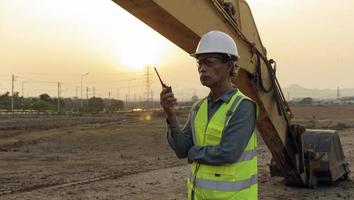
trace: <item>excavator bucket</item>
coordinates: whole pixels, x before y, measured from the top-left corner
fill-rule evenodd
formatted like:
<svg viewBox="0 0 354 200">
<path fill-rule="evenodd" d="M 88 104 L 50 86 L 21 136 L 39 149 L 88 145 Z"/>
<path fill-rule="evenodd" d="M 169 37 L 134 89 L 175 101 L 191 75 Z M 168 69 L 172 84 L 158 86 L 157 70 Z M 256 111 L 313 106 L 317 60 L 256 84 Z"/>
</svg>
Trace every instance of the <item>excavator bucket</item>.
<svg viewBox="0 0 354 200">
<path fill-rule="evenodd" d="M 303 136 L 303 141 L 304 163 L 306 171 L 307 181 L 306 185 L 313 188 L 316 187 L 318 182 L 332 183 L 340 179 L 348 179 L 350 171 L 348 163 L 346 162 L 340 140 L 337 132 L 332 130 L 315 130 L 307 129 Z"/>
<path fill-rule="evenodd" d="M 349 178 L 349 172 L 350 174 L 349 166 L 345 159 L 340 139 L 337 132 L 333 130 L 323 130 L 307 129 L 302 135 L 302 145 L 304 162 L 302 166 L 303 166 L 304 175 L 306 176 L 304 186 L 308 187 L 313 188 L 317 187 L 317 184 L 320 183 L 331 184 L 338 180 L 344 179 L 345 180 Z M 277 165 L 274 159 L 272 159 L 270 164 L 270 168 L 271 176 L 280 176 L 284 177 Z M 293 183 L 287 183 L 291 185 Z"/>
</svg>

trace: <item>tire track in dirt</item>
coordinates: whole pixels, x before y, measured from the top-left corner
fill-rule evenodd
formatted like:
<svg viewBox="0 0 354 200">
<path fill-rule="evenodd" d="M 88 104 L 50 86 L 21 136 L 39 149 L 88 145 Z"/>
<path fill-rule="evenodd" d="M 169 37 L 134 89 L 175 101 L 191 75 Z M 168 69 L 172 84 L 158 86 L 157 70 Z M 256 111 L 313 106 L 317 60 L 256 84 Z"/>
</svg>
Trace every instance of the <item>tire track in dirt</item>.
<svg viewBox="0 0 354 200">
<path fill-rule="evenodd" d="M 177 162 L 174 160 L 167 158 L 161 163 L 157 164 L 153 162 L 139 162 L 134 164 L 130 163 L 125 164 L 121 165 L 122 171 L 118 171 L 101 175 L 91 178 L 81 180 L 66 182 L 58 183 L 53 183 L 39 184 L 28 187 L 25 187 L 17 189 L 2 191 L 0 191 L 0 197 L 21 193 L 44 189 L 50 189 L 59 190 L 63 188 L 72 187 L 78 186 L 106 180 L 111 179 L 117 179 L 129 176 L 163 169 L 167 169 L 185 165 L 185 163 Z"/>
</svg>

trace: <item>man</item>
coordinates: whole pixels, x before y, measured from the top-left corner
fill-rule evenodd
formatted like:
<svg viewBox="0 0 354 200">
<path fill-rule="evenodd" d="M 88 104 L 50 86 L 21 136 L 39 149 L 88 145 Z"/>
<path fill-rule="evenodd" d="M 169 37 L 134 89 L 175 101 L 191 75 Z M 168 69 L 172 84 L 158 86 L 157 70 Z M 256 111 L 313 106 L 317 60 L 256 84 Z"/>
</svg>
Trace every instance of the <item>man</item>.
<svg viewBox="0 0 354 200">
<path fill-rule="evenodd" d="M 202 86 L 210 87 L 210 94 L 205 98 L 194 104 L 185 127 L 180 130 L 174 107 L 176 100 L 171 90 L 164 87 L 160 95 L 160 102 L 167 116 L 168 129 L 168 141 L 178 158 L 187 158 L 192 165 L 191 175 L 188 180 L 188 198 L 196 200 L 206 199 L 215 200 L 219 199 L 225 200 L 229 199 L 256 200 L 258 191 L 257 178 L 256 135 L 254 131 L 257 118 L 257 106 L 252 100 L 244 95 L 232 84 L 231 79 L 236 73 L 235 61 L 240 58 L 234 40 L 228 35 L 219 31 L 211 31 L 203 35 L 193 56 L 197 59 L 198 70 Z"/>
</svg>

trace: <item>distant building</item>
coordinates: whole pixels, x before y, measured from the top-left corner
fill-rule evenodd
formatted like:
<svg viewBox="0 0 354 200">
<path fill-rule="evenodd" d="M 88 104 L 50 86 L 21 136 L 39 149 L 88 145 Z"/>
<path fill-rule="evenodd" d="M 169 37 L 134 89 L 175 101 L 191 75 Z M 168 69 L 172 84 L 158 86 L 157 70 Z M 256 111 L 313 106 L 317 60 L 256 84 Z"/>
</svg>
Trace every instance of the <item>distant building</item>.
<svg viewBox="0 0 354 200">
<path fill-rule="evenodd" d="M 323 103 L 323 100 L 315 98 L 307 97 L 303 97 L 305 98 L 295 98 L 288 102 L 291 104 L 302 105 L 319 105 Z"/>
<path fill-rule="evenodd" d="M 341 101 L 346 104 L 354 104 L 354 96 L 347 96 L 349 97 L 344 97 L 340 98 Z"/>
<path fill-rule="evenodd" d="M 341 105 L 345 104 L 344 100 L 343 102 L 342 99 L 335 99 L 331 101 L 331 104 L 336 104 Z"/>
</svg>

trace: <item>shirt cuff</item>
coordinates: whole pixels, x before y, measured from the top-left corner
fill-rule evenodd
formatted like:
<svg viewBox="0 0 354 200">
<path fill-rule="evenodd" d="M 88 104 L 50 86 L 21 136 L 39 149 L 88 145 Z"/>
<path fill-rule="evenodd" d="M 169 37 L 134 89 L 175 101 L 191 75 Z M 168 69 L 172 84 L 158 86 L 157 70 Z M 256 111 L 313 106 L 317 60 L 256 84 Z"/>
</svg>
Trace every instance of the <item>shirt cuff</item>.
<svg viewBox="0 0 354 200">
<path fill-rule="evenodd" d="M 192 146 L 188 152 L 188 158 L 193 161 L 199 158 L 198 157 L 199 150 L 202 149 L 195 146 Z"/>
</svg>

